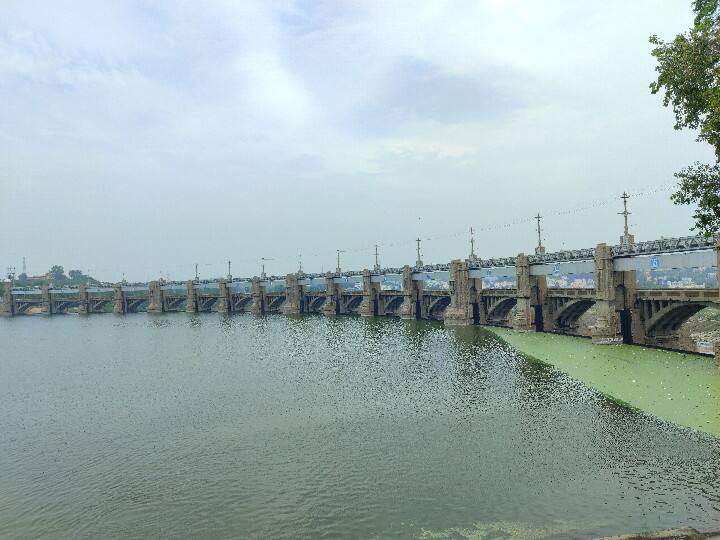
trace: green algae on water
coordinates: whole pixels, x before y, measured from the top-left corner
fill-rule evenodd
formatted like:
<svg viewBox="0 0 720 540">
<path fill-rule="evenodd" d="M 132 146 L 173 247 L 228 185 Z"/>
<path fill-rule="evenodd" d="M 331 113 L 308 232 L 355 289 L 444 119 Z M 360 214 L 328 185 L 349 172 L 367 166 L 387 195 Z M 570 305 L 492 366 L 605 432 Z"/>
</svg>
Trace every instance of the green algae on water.
<svg viewBox="0 0 720 540">
<path fill-rule="evenodd" d="M 523 332 L 494 327 L 488 329 L 511 346 L 527 356 L 553 366 L 574 378 L 594 388 L 615 402 L 671 422 L 720 437 L 720 369 L 712 358 L 695 354 L 652 349 L 634 345 L 593 345 L 590 339 L 545 333 Z"/>
</svg>

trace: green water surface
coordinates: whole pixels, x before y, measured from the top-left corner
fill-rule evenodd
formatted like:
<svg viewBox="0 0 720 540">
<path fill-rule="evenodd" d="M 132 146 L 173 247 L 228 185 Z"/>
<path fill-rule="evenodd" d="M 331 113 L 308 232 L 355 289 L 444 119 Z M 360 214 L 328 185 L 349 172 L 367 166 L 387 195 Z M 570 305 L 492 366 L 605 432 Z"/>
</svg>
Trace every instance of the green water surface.
<svg viewBox="0 0 720 540">
<path fill-rule="evenodd" d="M 493 332 L 509 344 L 526 355 L 551 365 L 601 392 L 610 398 L 662 419 L 720 437 L 720 367 L 712 357 L 648 348 L 632 345 L 593 345 L 590 339 L 541 333 L 520 332 L 502 328 L 490 328 Z"/>
</svg>

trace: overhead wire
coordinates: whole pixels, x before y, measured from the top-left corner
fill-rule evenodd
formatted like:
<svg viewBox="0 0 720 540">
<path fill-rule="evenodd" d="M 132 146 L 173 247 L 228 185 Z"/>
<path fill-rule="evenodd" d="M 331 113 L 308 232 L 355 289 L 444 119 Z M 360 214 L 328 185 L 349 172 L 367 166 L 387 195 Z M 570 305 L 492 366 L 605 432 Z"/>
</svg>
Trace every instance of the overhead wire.
<svg viewBox="0 0 720 540">
<path fill-rule="evenodd" d="M 537 218 L 531 216 L 523 217 L 519 216 L 510 220 L 496 223 L 470 224 L 465 229 L 418 236 L 422 241 L 433 242 L 466 236 L 471 225 L 475 233 L 484 233 L 507 229 L 531 223 Z M 596 198 L 589 202 L 573 208 L 559 208 L 544 212 L 544 217 L 563 217 L 591 211 L 617 203 L 619 197 L 614 195 L 601 198 Z M 227 264 L 227 259 L 221 262 L 200 262 L 168 264 L 148 264 L 132 265 L 137 269 L 149 270 L 154 268 L 164 272 L 191 269 L 195 264 L 206 267 L 215 267 Z M 344 249 L 344 253 L 368 253 L 374 251 L 376 243 L 379 247 L 390 249 L 407 247 L 415 243 L 417 239 L 401 239 L 389 241 L 379 241 L 372 244 L 353 247 Z M 663 183 L 659 185 L 655 184 L 645 186 L 627 192 L 632 198 L 643 198 L 667 191 L 676 186 L 676 181 Z M 303 253 L 304 258 L 327 258 L 336 255 L 337 250 L 329 250 Z M 260 263 L 261 257 L 245 257 L 233 260 L 234 265 L 246 265 L 252 263 Z M 272 257 L 273 262 L 280 263 L 292 260 L 297 263 L 297 255 L 281 255 Z M 117 272 L 116 268 L 111 269 L 95 267 L 98 272 Z"/>
</svg>

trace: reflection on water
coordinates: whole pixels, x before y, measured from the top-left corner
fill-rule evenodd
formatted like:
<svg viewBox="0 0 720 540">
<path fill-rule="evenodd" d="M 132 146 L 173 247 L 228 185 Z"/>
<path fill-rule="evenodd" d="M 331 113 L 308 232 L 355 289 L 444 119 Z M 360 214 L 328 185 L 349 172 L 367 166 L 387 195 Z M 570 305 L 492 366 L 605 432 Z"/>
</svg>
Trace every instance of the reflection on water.
<svg viewBox="0 0 720 540">
<path fill-rule="evenodd" d="M 369 538 L 584 538 L 623 531 L 686 525 L 709 530 L 720 522 L 720 447 L 718 440 L 665 423 L 619 406 L 563 374 L 526 360 L 478 327 L 446 329 L 439 323 L 355 318 L 136 314 L 125 316 L 22 318 L 0 320 L 0 433 L 0 536 L 95 537 L 261 537 L 284 538 L 346 537 Z"/>
</svg>

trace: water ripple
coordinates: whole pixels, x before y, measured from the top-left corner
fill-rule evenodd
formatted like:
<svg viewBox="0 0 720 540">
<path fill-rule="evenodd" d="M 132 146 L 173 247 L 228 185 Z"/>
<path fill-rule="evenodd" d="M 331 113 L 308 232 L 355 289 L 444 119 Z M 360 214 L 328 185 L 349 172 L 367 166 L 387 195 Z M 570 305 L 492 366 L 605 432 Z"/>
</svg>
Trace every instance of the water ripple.
<svg viewBox="0 0 720 540">
<path fill-rule="evenodd" d="M 0 320 L 0 434 L 0 537 L 93 538 L 97 537 L 310 538 L 583 538 L 631 530 L 686 525 L 710 529 L 720 521 L 720 450 L 716 439 L 658 421 L 617 404 L 563 374 L 529 361 L 479 328 L 446 329 L 438 323 L 360 318 L 218 316 L 214 314 L 148 316 L 140 314 L 123 317 L 51 318 Z"/>
</svg>

